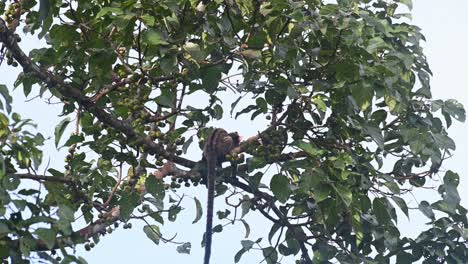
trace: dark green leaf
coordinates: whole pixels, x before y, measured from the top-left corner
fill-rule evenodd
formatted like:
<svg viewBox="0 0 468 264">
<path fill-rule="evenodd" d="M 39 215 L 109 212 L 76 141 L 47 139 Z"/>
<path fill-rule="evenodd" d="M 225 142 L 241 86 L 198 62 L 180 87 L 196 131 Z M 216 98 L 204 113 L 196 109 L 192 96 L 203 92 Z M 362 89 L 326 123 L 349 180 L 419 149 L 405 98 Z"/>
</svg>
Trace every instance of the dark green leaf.
<svg viewBox="0 0 468 264">
<path fill-rule="evenodd" d="M 435 220 L 435 215 L 430 205 L 427 201 L 421 201 L 419 205 L 419 210 L 426 216 L 432 220 Z"/>
<path fill-rule="evenodd" d="M 252 248 L 255 243 L 254 241 L 248 240 L 242 240 L 241 243 L 243 250 L 248 251 Z"/>
<path fill-rule="evenodd" d="M 162 33 L 156 30 L 152 29 L 147 29 L 149 30 L 144 31 L 142 35 L 143 35 L 143 40 L 148 43 L 152 45 L 158 46 L 159 45 L 167 45 L 170 43 L 166 41 L 166 40 Z"/>
<path fill-rule="evenodd" d="M 184 46 L 185 51 L 186 51 L 191 55 L 194 60 L 198 62 L 202 62 L 204 60 L 205 56 L 205 55 L 198 44 L 191 42 L 187 42 Z"/>
<path fill-rule="evenodd" d="M 191 248 L 191 243 L 189 242 L 185 242 L 187 243 L 183 243 L 183 244 L 178 246 L 177 248 L 177 252 L 183 254 L 190 254 Z"/>
<path fill-rule="evenodd" d="M 266 91 L 265 96 L 265 100 L 271 105 L 275 106 L 280 104 L 285 100 L 286 96 L 285 94 L 279 92 L 275 89 L 270 89 Z"/>
<path fill-rule="evenodd" d="M 370 126 L 365 126 L 364 128 L 364 132 L 372 137 L 372 138 L 377 144 L 381 149 L 384 149 L 384 138 L 383 138 L 381 130 L 379 128 Z"/>
<path fill-rule="evenodd" d="M 147 225 L 143 227 L 143 230 L 145 234 L 146 234 L 148 238 L 152 240 L 156 245 L 159 245 L 161 234 L 158 226 L 154 225 Z"/>
<path fill-rule="evenodd" d="M 196 209 L 196 216 L 192 223 L 193 224 L 198 222 L 201 218 L 203 214 L 203 211 L 202 206 L 199 200 L 195 197 L 194 198 Z"/>
<path fill-rule="evenodd" d="M 4 110 L 8 113 L 12 112 L 11 111 L 11 108 L 12 98 L 6 85 L 0 85 L 0 95 L 4 98 L 6 105 L 5 109 Z M 1 100 L 0 102 L 1 104 Z"/>
<path fill-rule="evenodd" d="M 48 249 L 52 249 L 54 246 L 56 241 L 56 237 L 57 233 L 52 229 L 48 228 L 38 228 L 37 230 L 36 228 L 35 234 L 44 242 Z"/>
<path fill-rule="evenodd" d="M 444 102 L 443 112 L 444 112 L 448 114 L 452 117 L 461 122 L 464 122 L 466 119 L 466 115 L 465 110 L 462 104 L 455 100 L 451 99 L 448 100 Z"/>
<path fill-rule="evenodd" d="M 41 23 L 48 17 L 50 13 L 51 5 L 49 0 L 40 0 L 39 13 L 39 20 Z"/>
<path fill-rule="evenodd" d="M 366 83 L 362 83 L 359 85 L 352 85 L 351 94 L 355 100 L 360 109 L 361 110 L 365 110 L 371 105 L 372 99 L 374 95 L 374 92 L 372 88 L 373 87 Z"/>
<path fill-rule="evenodd" d="M 115 7 L 102 7 L 98 13 L 97 12 L 96 18 L 99 18 L 105 15 L 109 14 L 122 15 L 124 11 L 122 9 Z"/>
<path fill-rule="evenodd" d="M 123 219 L 128 219 L 135 208 L 136 207 L 140 204 L 140 196 L 135 192 L 127 192 L 122 195 L 122 196 L 119 202 L 121 215 Z"/>
<path fill-rule="evenodd" d="M 55 135 L 55 146 L 58 147 L 58 145 L 63 134 L 66 128 L 71 121 L 70 118 L 66 118 L 60 122 L 55 128 L 54 137 Z"/>
<path fill-rule="evenodd" d="M 9 234 L 11 231 L 5 223 L 0 222 L 0 238 L 1 238 L 5 235 Z"/>
<path fill-rule="evenodd" d="M 389 216 L 387 205 L 384 198 L 375 198 L 373 201 L 373 209 L 379 223 L 379 224 L 383 225 L 387 224 L 390 220 L 390 214 Z"/>
<path fill-rule="evenodd" d="M 223 231 L 223 226 L 221 224 L 217 224 L 219 225 L 214 226 L 212 230 L 213 230 L 213 233 L 219 233 Z"/>
<path fill-rule="evenodd" d="M 186 154 L 189 147 L 193 141 L 193 136 L 190 136 L 188 140 L 185 141 L 182 147 L 183 153 Z"/>
<path fill-rule="evenodd" d="M 283 175 L 279 174 L 273 176 L 270 182 L 270 188 L 275 196 L 278 200 L 279 201 L 284 203 L 288 200 L 291 193 L 291 190 L 289 186 L 289 181 L 287 177 Z"/>
<path fill-rule="evenodd" d="M 172 205 L 169 210 L 168 215 L 168 217 L 169 221 L 174 222 L 176 219 L 179 212 L 180 214 L 181 208 L 180 206 Z"/>
<path fill-rule="evenodd" d="M 218 68 L 214 67 L 209 67 L 204 73 L 202 77 L 202 82 L 204 90 L 208 92 L 214 92 L 217 88 L 218 87 L 221 76 L 221 72 Z"/>
<path fill-rule="evenodd" d="M 147 26 L 153 26 L 155 23 L 155 17 L 149 14 L 144 14 L 146 15 L 142 15 L 141 18 Z"/>
<path fill-rule="evenodd" d="M 262 251 L 264 257 L 267 264 L 276 264 L 278 260 L 278 257 L 276 249 L 272 247 L 266 247 L 268 248 L 263 248 Z"/>
<path fill-rule="evenodd" d="M 248 237 L 250 234 L 250 227 L 248 223 L 243 219 L 240 219 L 240 220 L 244 226 L 246 231 L 245 238 L 249 238 Z"/>
<path fill-rule="evenodd" d="M 238 263 L 240 260 L 242 256 L 246 251 L 243 249 L 242 249 L 238 251 L 235 255 L 234 259 L 235 263 Z"/>
<path fill-rule="evenodd" d="M 279 224 L 275 223 L 274 223 L 269 232 L 268 237 L 270 244 L 272 243 L 272 239 L 274 235 L 281 227 Z"/>
<path fill-rule="evenodd" d="M 412 10 L 413 4 L 412 5 L 412 0 L 397 0 L 397 2 L 399 2 L 405 5 L 411 10 Z"/>
<path fill-rule="evenodd" d="M 320 156 L 325 152 L 317 147 L 315 144 L 306 142 L 304 141 L 297 141 L 293 144 L 303 150 L 309 154 L 314 157 L 319 156 Z"/>
<path fill-rule="evenodd" d="M 401 198 L 396 196 L 393 196 L 391 197 L 393 200 L 403 212 L 409 219 L 409 214 L 407 205 L 404 199 Z"/>
<path fill-rule="evenodd" d="M 1 184 L 2 180 L 6 173 L 6 169 L 5 162 L 3 157 L 4 156 L 0 154 L 0 182 Z"/>
<path fill-rule="evenodd" d="M 337 194 L 345 204 L 345 205 L 349 207 L 351 205 L 352 199 L 352 193 L 350 189 L 345 186 L 341 185 L 337 185 L 336 188 Z"/>
<path fill-rule="evenodd" d="M 145 183 L 145 187 L 148 193 L 150 193 L 155 199 L 159 200 L 163 200 L 165 196 L 165 190 L 163 181 L 161 180 L 155 179 L 157 178 L 151 175 L 146 179 Z"/>
</svg>

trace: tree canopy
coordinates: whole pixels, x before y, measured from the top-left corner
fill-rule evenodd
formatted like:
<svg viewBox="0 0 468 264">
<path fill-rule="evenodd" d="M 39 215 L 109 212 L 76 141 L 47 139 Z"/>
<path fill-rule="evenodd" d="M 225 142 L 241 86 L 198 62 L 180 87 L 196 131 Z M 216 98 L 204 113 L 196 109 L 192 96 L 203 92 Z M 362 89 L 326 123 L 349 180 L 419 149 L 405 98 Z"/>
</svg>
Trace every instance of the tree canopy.
<svg viewBox="0 0 468 264">
<path fill-rule="evenodd" d="M 246 233 L 231 261 L 236 263 L 249 257 L 243 253 L 259 248 L 266 264 L 281 263 L 284 255 L 299 263 L 387 263 L 391 262 L 465 263 L 468 258 L 468 228 L 467 211 L 460 203 L 458 174 L 452 171 L 440 171 L 441 165 L 456 148 L 446 131 L 453 121 L 465 121 L 465 111 L 458 101 L 433 99 L 430 90 L 431 71 L 420 46 L 424 38 L 418 27 L 409 23 L 411 0 L 276 0 L 270 1 L 248 0 L 115 0 L 28 0 L 4 1 L 0 3 L 1 67 L 22 67 L 14 86 L 23 89 L 25 96 L 44 98 L 63 105 L 61 121 L 57 123 L 52 145 L 69 148 L 64 168 L 49 166 L 43 159 L 43 147 L 50 142 L 35 127 L 34 121 L 19 115 L 12 108 L 11 87 L 0 85 L 0 258 L 16 263 L 28 263 L 28 258 L 37 257 L 53 263 L 87 262 L 74 254 L 72 248 L 84 246 L 89 251 L 102 236 L 116 228 L 131 228 L 134 221 L 145 221 L 143 232 L 155 243 L 175 243 L 175 252 L 190 254 L 193 241 L 176 242 L 164 234 L 164 224 L 193 216 L 182 214 L 182 202 L 197 212 L 193 224 L 202 227 L 203 204 L 191 191 L 196 188 L 204 189 L 206 167 L 199 154 L 204 141 L 215 126 L 230 118 L 237 128 L 252 124 L 238 119 L 247 117 L 257 124 L 266 124 L 244 140 L 229 156 L 217 185 L 217 203 L 225 203 L 226 209 L 217 212 L 214 230 L 221 238 L 224 224 L 233 223 Z M 397 224 L 398 216 L 409 216 L 410 210 L 418 210 L 427 217 L 427 229 L 413 239 L 401 233 Z M 253 228 L 245 218 L 249 214 L 258 214 L 271 228 L 268 234 L 254 238 L 248 235 Z M 408 194 L 417 189 L 432 187 L 436 201 L 419 200 L 417 205 L 409 206 Z M 20 38 L 30 34 L 46 41 L 26 55 Z M 30 181 L 40 182 L 39 187 L 31 188 Z M 237 168 L 236 178 L 231 176 L 233 166 Z"/>
</svg>

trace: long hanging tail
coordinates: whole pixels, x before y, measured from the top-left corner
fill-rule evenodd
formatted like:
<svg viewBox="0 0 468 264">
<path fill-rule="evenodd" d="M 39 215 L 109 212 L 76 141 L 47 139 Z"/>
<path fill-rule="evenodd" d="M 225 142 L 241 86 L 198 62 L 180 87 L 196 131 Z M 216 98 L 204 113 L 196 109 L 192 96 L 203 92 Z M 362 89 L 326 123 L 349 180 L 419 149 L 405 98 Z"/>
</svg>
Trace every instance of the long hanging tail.
<svg viewBox="0 0 468 264">
<path fill-rule="evenodd" d="M 213 216 L 214 203 L 215 179 L 215 171 L 216 159 L 215 155 L 211 155 L 207 160 L 208 165 L 207 182 L 208 191 L 207 200 L 206 228 L 205 233 L 205 247 L 204 264 L 209 264 L 210 260 L 212 241 Z"/>
</svg>

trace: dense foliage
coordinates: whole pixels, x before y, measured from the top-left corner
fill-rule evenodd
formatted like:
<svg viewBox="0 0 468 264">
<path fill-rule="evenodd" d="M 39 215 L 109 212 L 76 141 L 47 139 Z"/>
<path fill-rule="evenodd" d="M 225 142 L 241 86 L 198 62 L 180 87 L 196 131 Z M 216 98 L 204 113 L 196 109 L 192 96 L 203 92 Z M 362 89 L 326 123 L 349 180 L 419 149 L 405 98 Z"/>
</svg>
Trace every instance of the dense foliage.
<svg viewBox="0 0 468 264">
<path fill-rule="evenodd" d="M 457 101 L 432 100 L 429 81 L 431 73 L 420 45 L 424 38 L 418 27 L 407 24 L 412 0 L 341 0 L 336 2 L 317 0 L 216 0 L 203 3 L 197 0 L 69 0 L 2 0 L 0 4 L 0 37 L 3 65 L 23 68 L 15 84 L 30 96 L 47 96 L 63 104 L 63 119 L 55 128 L 55 145 L 69 147 L 65 168 L 49 166 L 46 174 L 41 175 L 43 136 L 35 131 L 33 122 L 18 115 L 11 108 L 10 87 L 0 86 L 0 257 L 19 264 L 34 255 L 52 262 L 86 262 L 69 249 L 82 244 L 89 250 L 103 233 L 109 233 L 120 224 L 129 229 L 133 220 L 143 220 L 147 223 L 143 231 L 156 243 L 172 241 L 163 236 L 165 222 L 179 220 L 180 204 L 185 192 L 201 184 L 207 167 L 195 154 L 213 127 L 212 121 L 231 115 L 235 118 L 248 116 L 253 120 L 266 120 L 268 124 L 246 140 L 229 155 L 230 166 L 237 166 L 237 178 L 229 177 L 231 168 L 224 168 L 217 190 L 218 195 L 226 197 L 228 210 L 219 212 L 215 232 L 222 232 L 223 223 L 242 223 L 248 234 L 251 227 L 244 217 L 248 214 L 260 214 L 272 229 L 262 238 L 247 238 L 239 243 L 239 250 L 231 261 L 238 262 L 251 248 L 260 248 L 266 263 L 276 263 L 284 256 L 294 256 L 296 263 L 360 263 L 387 263 L 392 259 L 404 264 L 423 259 L 427 263 L 464 263 L 468 258 L 467 210 L 461 206 L 457 187 L 460 177 L 452 171 L 439 171 L 441 164 L 456 147 L 446 130 L 454 120 L 465 121 L 465 111 Z M 427 229 L 414 239 L 401 234 L 397 225 L 397 210 L 409 217 L 409 210 L 419 210 L 429 219 Z M 434 193 L 435 201 L 418 200 L 418 208 L 409 208 L 406 193 L 433 185 L 433 178 L 442 179 Z M 23 33 L 45 39 L 45 45 L 25 54 L 20 46 Z M 202 226 L 202 204 L 194 197 L 197 215 L 194 224 Z M 178 253 L 190 253 L 191 245 L 190 241 L 177 245 Z M 39 182 L 46 191 L 28 186 L 30 180 Z M 228 98 L 238 98 L 231 104 L 222 103 Z"/>
</svg>

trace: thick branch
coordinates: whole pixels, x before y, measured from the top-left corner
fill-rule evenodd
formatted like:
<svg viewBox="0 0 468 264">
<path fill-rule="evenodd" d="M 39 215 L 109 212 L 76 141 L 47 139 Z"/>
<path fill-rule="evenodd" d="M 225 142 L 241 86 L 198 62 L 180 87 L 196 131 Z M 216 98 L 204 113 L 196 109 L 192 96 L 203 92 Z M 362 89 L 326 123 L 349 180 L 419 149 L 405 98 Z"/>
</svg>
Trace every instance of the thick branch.
<svg viewBox="0 0 468 264">
<path fill-rule="evenodd" d="M 56 238 L 55 244 L 52 248 L 48 248 L 45 242 L 41 240 L 37 240 L 35 246 L 29 249 L 32 251 L 47 251 L 53 249 L 57 249 L 63 246 L 67 247 L 76 246 L 76 240 L 86 241 L 89 238 L 100 233 L 104 233 L 107 227 L 112 224 L 116 221 L 120 219 L 120 208 L 115 206 L 112 210 L 104 214 L 102 218 L 91 224 L 79 230 L 74 232 L 69 236 L 64 236 Z M 18 240 L 8 241 L 7 242 L 10 248 L 15 248 L 19 249 L 20 245 L 20 241 Z"/>
<path fill-rule="evenodd" d="M 192 169 L 196 163 L 190 160 L 179 157 L 169 153 L 153 142 L 149 136 L 137 134 L 135 130 L 126 122 L 118 119 L 114 116 L 101 108 L 96 106 L 92 99 L 82 94 L 80 90 L 56 76 L 46 69 L 41 68 L 33 62 L 22 50 L 18 45 L 13 33 L 9 31 L 4 20 L 0 18 L 0 42 L 3 42 L 5 46 L 12 54 L 14 58 L 22 67 L 24 72 L 32 74 L 41 80 L 50 88 L 56 90 L 63 96 L 74 100 L 86 110 L 94 115 L 103 123 L 126 135 L 130 139 L 134 140 L 136 145 L 144 148 L 148 153 L 153 154 L 157 153 L 161 155 L 165 158 L 173 162 Z"/>
<path fill-rule="evenodd" d="M 19 173 L 15 173 L 17 174 L 12 174 L 9 176 L 13 177 L 17 177 L 21 179 L 28 179 L 37 181 L 41 182 L 46 181 L 58 182 L 65 183 L 71 183 L 73 180 L 73 178 L 68 176 L 62 177 L 53 176 L 37 175 L 32 174 L 28 173 L 21 174 Z"/>
</svg>

